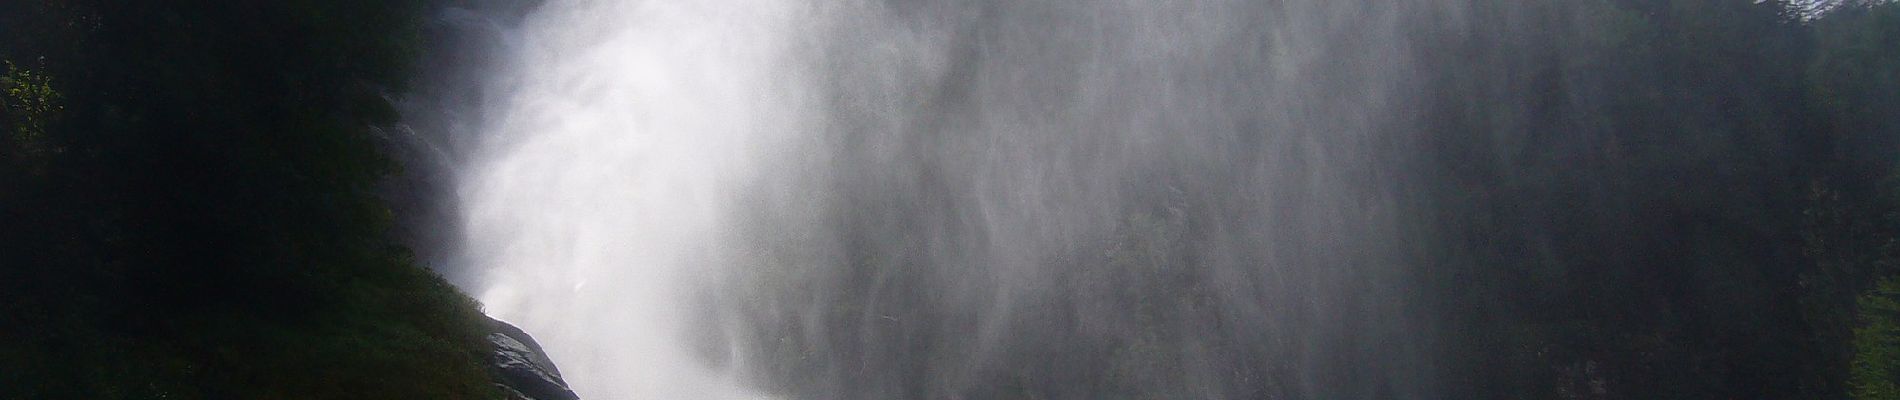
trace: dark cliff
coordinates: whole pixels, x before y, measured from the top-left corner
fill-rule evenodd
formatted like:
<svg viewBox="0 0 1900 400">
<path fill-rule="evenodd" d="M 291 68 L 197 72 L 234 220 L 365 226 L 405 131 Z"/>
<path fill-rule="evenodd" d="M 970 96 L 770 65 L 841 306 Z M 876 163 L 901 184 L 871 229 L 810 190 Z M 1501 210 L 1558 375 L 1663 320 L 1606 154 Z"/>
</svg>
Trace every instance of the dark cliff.
<svg viewBox="0 0 1900 400">
<path fill-rule="evenodd" d="M 487 338 L 495 348 L 490 357 L 490 370 L 495 379 L 497 388 L 505 394 L 509 400 L 577 400 L 578 396 L 568 388 L 556 366 L 532 337 L 519 328 L 504 322 L 491 319 L 492 330 Z"/>
</svg>

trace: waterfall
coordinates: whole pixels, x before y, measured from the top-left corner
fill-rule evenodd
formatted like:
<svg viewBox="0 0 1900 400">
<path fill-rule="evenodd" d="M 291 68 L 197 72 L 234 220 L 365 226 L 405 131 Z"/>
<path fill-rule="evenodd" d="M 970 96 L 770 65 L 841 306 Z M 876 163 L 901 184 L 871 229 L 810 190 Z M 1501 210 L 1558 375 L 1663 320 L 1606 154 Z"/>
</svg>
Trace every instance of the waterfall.
<svg viewBox="0 0 1900 400">
<path fill-rule="evenodd" d="M 1094 398 L 1432 398 L 1429 333 L 1406 286 L 1402 193 L 1415 58 L 1405 39 L 1462 16 L 1460 7 L 1443 1 L 1219 0 L 1163 2 L 848 0 L 550 0 L 528 15 L 482 83 L 485 95 L 468 155 L 454 162 L 463 283 L 494 315 L 535 333 L 584 399 L 824 398 L 829 399 Z"/>
<path fill-rule="evenodd" d="M 460 182 L 460 197 L 465 209 L 468 257 L 489 284 L 475 292 L 491 314 L 534 331 L 582 395 L 602 399 L 657 398 L 742 398 L 745 393 L 687 353 L 682 283 L 712 273 L 706 252 L 717 251 L 737 184 L 757 173 L 756 156 L 798 125 L 789 111 L 796 100 L 796 81 L 781 68 L 798 10 L 783 0 L 737 0 L 729 1 L 555 1 L 529 16 L 495 83 L 502 96 L 487 111 L 486 131 Z"/>
</svg>

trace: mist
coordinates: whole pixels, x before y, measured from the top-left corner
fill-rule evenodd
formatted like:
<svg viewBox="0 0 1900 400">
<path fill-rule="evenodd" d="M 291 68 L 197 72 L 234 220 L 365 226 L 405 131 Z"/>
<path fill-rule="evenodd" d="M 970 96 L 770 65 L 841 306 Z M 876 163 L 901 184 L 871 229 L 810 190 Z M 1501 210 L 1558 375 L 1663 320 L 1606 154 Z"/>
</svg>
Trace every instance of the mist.
<svg viewBox="0 0 1900 400">
<path fill-rule="evenodd" d="M 1602 246 L 1569 247 L 1578 233 L 1552 217 L 1584 205 L 1607 212 L 1603 226 L 1647 220 L 1647 198 L 1550 194 L 1620 185 L 1679 172 L 1615 169 L 1627 125 L 1590 119 L 1624 106 L 1615 88 L 1650 67 L 1615 64 L 1633 25 L 1665 19 L 1656 7 L 1563 2 L 1219 0 L 1182 2 L 721 0 L 692 2 L 552 0 L 530 6 L 478 3 L 449 8 L 437 22 L 479 51 L 441 50 L 423 92 L 418 130 L 441 155 L 428 164 L 443 188 L 421 223 L 425 256 L 484 304 L 488 314 L 533 331 L 584 398 L 1038 399 L 1049 398 L 1449 398 L 1474 391 L 1472 377 L 1515 375 L 1455 369 L 1549 362 L 1556 378 L 1602 396 L 1597 355 L 1545 362 L 1552 345 L 1468 334 L 1477 326 L 1538 313 L 1469 299 L 1506 292 L 1474 276 L 1543 276 L 1541 270 L 1625 259 L 1571 261 L 1569 252 L 1646 246 L 1652 236 L 1587 230 Z M 1701 162 L 1750 153 L 1643 139 Z M 1801 121 L 1771 116 L 1760 126 L 1791 128 Z M 1795 189 L 1763 195 L 1761 205 L 1788 200 Z M 1713 124 L 1727 110 L 1684 117 Z M 1658 190 L 1704 193 L 1689 183 Z M 1662 251 L 1629 250 L 1632 261 Z"/>
</svg>

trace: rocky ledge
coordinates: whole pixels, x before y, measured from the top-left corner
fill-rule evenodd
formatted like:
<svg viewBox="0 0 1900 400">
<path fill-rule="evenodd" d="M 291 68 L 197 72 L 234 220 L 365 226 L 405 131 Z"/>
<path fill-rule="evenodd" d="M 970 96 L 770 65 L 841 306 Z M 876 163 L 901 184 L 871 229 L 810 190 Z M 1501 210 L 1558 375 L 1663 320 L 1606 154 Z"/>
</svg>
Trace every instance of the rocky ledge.
<svg viewBox="0 0 1900 400">
<path fill-rule="evenodd" d="M 578 400 L 578 396 L 567 386 L 554 364 L 545 354 L 541 347 L 524 331 L 507 323 L 491 319 L 492 330 L 487 338 L 494 347 L 489 366 L 497 387 L 507 395 L 507 400 Z"/>
</svg>

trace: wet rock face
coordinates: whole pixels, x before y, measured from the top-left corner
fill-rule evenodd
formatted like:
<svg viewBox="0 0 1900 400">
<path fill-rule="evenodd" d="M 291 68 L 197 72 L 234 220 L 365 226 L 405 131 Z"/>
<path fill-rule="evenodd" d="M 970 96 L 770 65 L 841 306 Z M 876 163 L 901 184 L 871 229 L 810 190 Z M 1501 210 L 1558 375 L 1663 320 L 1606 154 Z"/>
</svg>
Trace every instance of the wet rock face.
<svg viewBox="0 0 1900 400">
<path fill-rule="evenodd" d="M 547 357 L 540 346 L 524 331 L 507 323 L 491 319 L 493 326 L 488 339 L 495 349 L 490 358 L 490 367 L 498 387 L 508 395 L 508 400 L 578 400 L 578 396 L 567 386 L 553 362 Z"/>
</svg>

